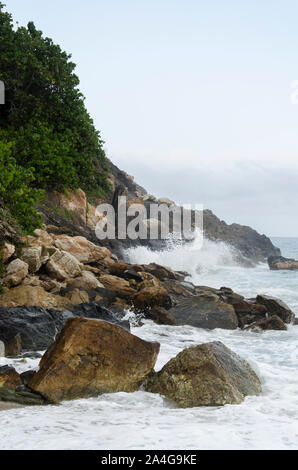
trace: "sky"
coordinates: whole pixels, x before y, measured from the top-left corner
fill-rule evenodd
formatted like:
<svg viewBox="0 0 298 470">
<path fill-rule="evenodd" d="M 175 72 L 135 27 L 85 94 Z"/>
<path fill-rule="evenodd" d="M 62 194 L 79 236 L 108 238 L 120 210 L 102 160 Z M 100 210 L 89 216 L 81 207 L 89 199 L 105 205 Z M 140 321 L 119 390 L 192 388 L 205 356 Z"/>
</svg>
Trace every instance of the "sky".
<svg viewBox="0 0 298 470">
<path fill-rule="evenodd" d="M 202 204 L 228 223 L 234 222 L 249 225 L 268 236 L 298 236 L 298 82 L 298 2 L 294 0 L 252 0 L 248 2 L 236 0 L 141 0 L 137 1 L 125 0 L 52 0 L 48 2 L 37 0 L 2 0 L 21 26 L 33 20 L 38 28 L 71 54 L 81 81 L 80 88 L 86 98 L 86 105 L 105 142 L 105 149 L 109 158 L 122 169 L 133 175 L 138 183 L 157 196 L 170 198 L 181 204 Z"/>
</svg>

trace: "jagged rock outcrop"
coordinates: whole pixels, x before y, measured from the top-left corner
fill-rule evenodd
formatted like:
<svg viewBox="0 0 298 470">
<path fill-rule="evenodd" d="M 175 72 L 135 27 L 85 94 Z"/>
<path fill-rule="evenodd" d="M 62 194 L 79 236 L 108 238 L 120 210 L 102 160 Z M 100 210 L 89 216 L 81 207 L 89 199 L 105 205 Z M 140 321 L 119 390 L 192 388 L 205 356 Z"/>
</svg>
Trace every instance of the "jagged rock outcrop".
<svg viewBox="0 0 298 470">
<path fill-rule="evenodd" d="M 98 242 L 95 233 L 95 226 L 102 216 L 96 212 L 97 205 L 104 202 L 108 202 L 116 207 L 118 202 L 118 196 L 124 195 L 128 198 L 128 207 L 133 203 L 143 204 L 148 211 L 151 203 L 163 203 L 167 205 L 174 205 L 174 202 L 166 198 L 157 199 L 153 196 L 147 194 L 146 190 L 137 184 L 133 177 L 116 167 L 112 162 L 108 161 L 109 165 L 109 173 L 108 178 L 111 184 L 112 190 L 103 198 L 98 198 L 91 203 L 87 201 L 85 193 L 79 189 L 76 193 L 69 191 L 67 195 L 54 192 L 48 193 L 43 203 L 39 209 L 44 215 L 44 220 L 47 225 L 55 226 L 56 234 L 69 235 L 82 235 L 91 241 L 107 247 L 119 256 L 126 247 L 140 245 L 146 245 L 153 249 L 163 249 L 165 245 L 165 240 L 107 240 Z M 263 261 L 270 256 L 280 256 L 280 250 L 274 246 L 268 237 L 261 235 L 251 228 L 237 224 L 228 225 L 209 210 L 203 210 L 205 236 L 213 240 L 223 241 L 230 244 L 236 248 L 241 256 L 248 260 Z M 150 219 L 150 224 L 154 223 L 154 219 Z"/>
<path fill-rule="evenodd" d="M 228 224 L 220 220 L 211 210 L 204 210 L 204 233 L 206 237 L 211 239 L 225 242 L 235 247 L 243 256 L 256 261 L 264 261 L 267 257 L 280 255 L 280 249 L 274 246 L 271 241 L 267 236 L 259 234 L 259 233 L 250 227 L 237 224 Z"/>
<path fill-rule="evenodd" d="M 133 335 L 116 325 L 102 321 L 82 319 L 69 319 L 53 346 L 46 352 L 41 361 L 39 370 L 29 382 L 28 386 L 34 391 L 39 393 L 52 403 L 84 397 L 96 396 L 100 394 L 123 391 L 132 392 L 137 390 L 154 367 L 159 351 L 159 343 L 150 343 Z"/>
<path fill-rule="evenodd" d="M 145 384 L 146 391 L 160 394 L 173 401 L 181 408 L 204 406 L 219 406 L 229 404 L 240 404 L 246 396 L 260 394 L 262 390 L 260 380 L 247 362 L 220 342 L 213 342 L 186 349 L 168 362 L 160 372 L 151 374 Z"/>
</svg>

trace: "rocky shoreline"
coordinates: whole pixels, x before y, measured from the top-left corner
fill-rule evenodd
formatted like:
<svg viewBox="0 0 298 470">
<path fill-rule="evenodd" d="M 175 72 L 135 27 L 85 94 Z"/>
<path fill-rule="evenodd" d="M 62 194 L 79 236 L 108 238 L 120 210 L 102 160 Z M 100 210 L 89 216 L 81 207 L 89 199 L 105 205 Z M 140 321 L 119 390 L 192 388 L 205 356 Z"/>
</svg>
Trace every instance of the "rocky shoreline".
<svg viewBox="0 0 298 470">
<path fill-rule="evenodd" d="M 188 275 L 157 264 L 141 265 L 126 263 L 105 247 L 96 245 L 85 237 L 59 234 L 52 225 L 45 230 L 35 230 L 34 235 L 22 238 L 22 249 L 6 241 L 3 246 L 4 273 L 3 280 L 4 289 L 0 297 L 0 353 L 4 356 L 18 356 L 24 352 L 47 350 L 41 360 L 39 372 L 29 371 L 19 376 L 15 370 L 7 366 L 0 368 L 0 401 L 28 405 L 38 405 L 120 391 L 135 391 L 142 385 L 149 392 L 162 394 L 175 402 L 177 406 L 210 406 L 241 402 L 246 395 L 262 393 L 260 383 L 248 364 L 223 345 L 214 343 L 187 350 L 173 359 L 157 374 L 153 371 L 160 345 L 144 342 L 130 333 L 130 324 L 125 318 L 128 311 L 135 314 L 136 321 L 142 324 L 142 317 L 164 325 L 188 325 L 208 329 L 241 329 L 245 331 L 286 330 L 288 324 L 295 322 L 295 315 L 287 305 L 277 299 L 263 295 L 248 300 L 226 287 L 218 289 L 195 285 L 188 280 Z M 136 353 L 138 347 L 144 348 L 150 353 Z"/>
<path fill-rule="evenodd" d="M 44 219 L 44 227 L 34 231 L 33 235 L 22 237 L 14 225 L 2 220 L 0 224 L 2 275 L 0 299 L 0 356 L 17 357 L 46 350 L 38 371 L 28 371 L 20 375 L 11 366 L 0 367 L 0 404 L 35 405 L 58 403 L 62 400 L 93 396 L 108 392 L 137 390 L 140 386 L 153 393 L 160 393 L 182 407 L 239 403 L 248 395 L 262 393 L 259 380 L 248 364 L 220 343 L 211 343 L 186 350 L 168 363 L 159 373 L 153 372 L 160 345 L 145 342 L 131 334 L 126 312 L 133 313 L 135 325 L 142 325 L 142 319 L 149 319 L 160 325 L 189 325 L 210 330 L 217 328 L 261 332 L 265 330 L 287 330 L 287 325 L 296 321 L 293 312 L 280 300 L 262 295 L 248 300 L 227 287 L 217 289 L 192 284 L 188 275 L 157 264 L 132 264 L 124 261 L 123 249 L 142 243 L 155 250 L 164 249 L 164 240 L 149 241 L 110 240 L 99 242 L 95 235 L 95 227 L 101 216 L 97 213 L 96 204 L 107 200 L 90 203 L 82 190 L 61 194 L 54 191 L 48 194 L 39 209 Z M 227 241 L 235 248 L 240 262 L 246 264 L 264 261 L 268 256 L 279 257 L 280 252 L 269 239 L 249 228 L 221 221 L 210 211 L 204 211 L 204 235 L 213 240 Z M 156 202 L 171 205 L 175 203 L 165 198 L 158 200 L 135 183 L 133 179 L 110 162 L 110 176 L 111 192 L 107 199 L 112 203 L 118 194 L 127 195 L 128 205 L 136 203 L 146 206 Z"/>
</svg>

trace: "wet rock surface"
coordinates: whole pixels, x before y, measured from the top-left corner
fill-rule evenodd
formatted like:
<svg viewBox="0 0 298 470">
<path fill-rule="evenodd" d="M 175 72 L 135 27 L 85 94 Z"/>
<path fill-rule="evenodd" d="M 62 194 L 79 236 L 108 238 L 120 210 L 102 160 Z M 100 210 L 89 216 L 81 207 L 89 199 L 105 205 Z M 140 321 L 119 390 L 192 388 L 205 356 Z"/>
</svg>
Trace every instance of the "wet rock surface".
<svg viewBox="0 0 298 470">
<path fill-rule="evenodd" d="M 229 404 L 240 404 L 246 396 L 260 394 L 262 390 L 260 380 L 247 362 L 220 342 L 213 342 L 186 349 L 168 362 L 160 372 L 151 374 L 145 384 L 145 388 L 148 392 L 160 394 L 173 401 L 181 408 L 203 406 L 219 406 Z"/>
<path fill-rule="evenodd" d="M 19 334 L 21 338 L 22 349 L 33 351 L 45 350 L 52 344 L 56 336 L 62 329 L 67 319 L 74 317 L 82 317 L 100 319 L 108 321 L 122 326 L 129 330 L 129 323 L 121 321 L 111 312 L 95 303 L 89 304 L 82 304 L 70 310 L 58 311 L 54 309 L 45 310 L 40 307 L 23 308 L 25 307 L 7 308 L 0 308 L 0 339 L 6 343 Z"/>
<path fill-rule="evenodd" d="M 127 392 L 132 392 L 137 390 L 154 367 L 159 351 L 159 344 L 145 341 L 131 334 L 117 325 L 102 321 L 75 318 L 68 320 L 56 341 L 41 359 L 39 371 L 33 376 L 28 385 L 33 390 L 39 393 L 51 402 L 56 403 L 61 401 L 84 397 L 96 396 L 103 393 L 109 393 L 122 391 Z"/>
<path fill-rule="evenodd" d="M 168 312 L 175 320 L 177 325 L 181 325 L 185 324 L 201 328 L 212 329 L 218 328 L 229 329 L 236 329 L 238 326 L 238 320 L 234 308 L 230 305 L 224 302 L 216 295 L 206 293 L 201 295 L 191 297 L 186 299 L 182 299 L 175 307 L 171 308 Z"/>
</svg>

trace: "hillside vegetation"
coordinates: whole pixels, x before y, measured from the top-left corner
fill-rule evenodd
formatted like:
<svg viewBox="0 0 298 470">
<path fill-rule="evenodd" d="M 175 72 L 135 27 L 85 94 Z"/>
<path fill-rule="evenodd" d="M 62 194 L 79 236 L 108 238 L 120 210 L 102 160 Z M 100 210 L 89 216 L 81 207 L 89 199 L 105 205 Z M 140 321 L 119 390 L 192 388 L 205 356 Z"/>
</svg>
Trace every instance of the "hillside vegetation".
<svg viewBox="0 0 298 470">
<path fill-rule="evenodd" d="M 85 107 L 84 98 L 78 88 L 79 80 L 74 72 L 75 64 L 71 61 L 71 57 L 50 39 L 46 37 L 30 22 L 27 27 L 14 27 L 12 16 L 5 11 L 5 6 L 0 2 L 0 79 L 5 83 L 5 105 L 0 105 L 0 200 L 19 223 L 23 231 L 30 232 L 40 224 L 40 218 L 34 208 L 37 202 L 43 198 L 44 191 L 56 189 L 62 191 L 67 188 L 76 189 L 80 187 L 88 193 L 103 195 L 108 188 L 106 177 L 107 165 L 101 137 Z"/>
</svg>

